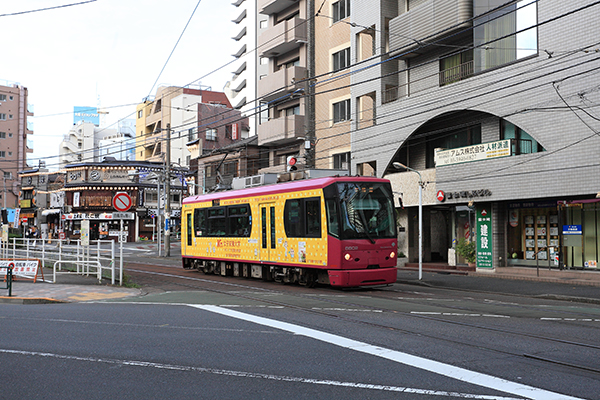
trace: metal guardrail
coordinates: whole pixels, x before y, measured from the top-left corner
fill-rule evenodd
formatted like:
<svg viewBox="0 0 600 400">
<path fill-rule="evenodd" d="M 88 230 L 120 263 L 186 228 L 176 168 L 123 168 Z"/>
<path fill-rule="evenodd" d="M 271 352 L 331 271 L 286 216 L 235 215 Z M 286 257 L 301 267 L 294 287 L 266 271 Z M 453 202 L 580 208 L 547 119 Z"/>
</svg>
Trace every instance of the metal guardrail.
<svg viewBox="0 0 600 400">
<path fill-rule="evenodd" d="M 0 267 L 0 269 L 5 269 L 7 270 L 5 275 L 6 287 L 0 288 L 1 289 L 8 289 L 8 297 L 12 297 L 12 286 L 13 276 L 12 271 L 13 273 L 13 267 L 7 266 L 9 267 Z"/>
<path fill-rule="evenodd" d="M 73 241 L 54 239 L 50 240 L 25 238 L 13 238 L 10 242 L 1 242 L 0 257 L 7 259 L 13 258 L 40 259 L 42 267 L 58 268 L 60 274 L 64 268 L 69 270 L 64 273 L 74 273 L 84 275 L 96 274 L 101 281 L 103 275 L 102 272 L 108 270 L 111 283 L 115 284 L 117 278 L 115 265 L 117 260 L 115 253 L 115 242 L 108 240 L 90 242 L 90 246 L 83 246 L 80 240 Z M 122 285 L 123 272 L 121 267 L 119 274 L 119 284 Z M 56 283 L 56 274 L 55 272 L 53 283 Z"/>
</svg>

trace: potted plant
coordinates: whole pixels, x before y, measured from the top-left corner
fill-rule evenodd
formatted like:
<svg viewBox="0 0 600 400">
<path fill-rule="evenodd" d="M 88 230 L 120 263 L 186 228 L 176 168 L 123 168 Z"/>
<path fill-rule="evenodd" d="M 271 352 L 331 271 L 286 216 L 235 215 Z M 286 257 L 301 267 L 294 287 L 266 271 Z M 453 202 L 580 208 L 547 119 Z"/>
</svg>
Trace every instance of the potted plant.
<svg viewBox="0 0 600 400">
<path fill-rule="evenodd" d="M 475 265 L 476 255 L 476 243 L 467 240 L 462 237 L 458 242 L 456 248 L 456 252 L 461 256 L 466 259 L 466 260 L 470 267 Z"/>
</svg>

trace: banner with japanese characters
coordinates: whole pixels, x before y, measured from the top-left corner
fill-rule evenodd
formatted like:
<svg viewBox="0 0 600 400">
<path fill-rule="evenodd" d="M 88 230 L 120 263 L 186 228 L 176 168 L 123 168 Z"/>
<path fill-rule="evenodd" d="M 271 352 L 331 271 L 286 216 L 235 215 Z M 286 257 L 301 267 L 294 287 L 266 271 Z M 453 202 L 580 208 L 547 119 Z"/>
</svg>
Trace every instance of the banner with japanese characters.
<svg viewBox="0 0 600 400">
<path fill-rule="evenodd" d="M 476 226 L 477 232 L 476 236 L 477 242 L 477 249 L 476 260 L 477 268 L 493 268 L 493 259 L 492 244 L 493 240 L 492 233 L 492 222 L 491 203 L 482 203 L 477 205 L 477 215 Z"/>
</svg>

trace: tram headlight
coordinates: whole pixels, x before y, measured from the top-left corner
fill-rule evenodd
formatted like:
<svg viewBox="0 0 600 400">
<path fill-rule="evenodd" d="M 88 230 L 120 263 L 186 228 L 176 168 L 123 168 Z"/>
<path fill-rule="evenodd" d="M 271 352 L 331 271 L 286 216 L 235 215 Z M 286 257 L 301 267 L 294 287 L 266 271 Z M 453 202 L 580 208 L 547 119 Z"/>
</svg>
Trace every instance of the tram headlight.
<svg viewBox="0 0 600 400">
<path fill-rule="evenodd" d="M 351 255 L 348 253 L 346 253 L 344 257 L 347 261 L 351 259 Z"/>
<path fill-rule="evenodd" d="M 392 251 L 390 254 L 390 258 L 395 258 L 396 255 L 395 252 Z"/>
</svg>

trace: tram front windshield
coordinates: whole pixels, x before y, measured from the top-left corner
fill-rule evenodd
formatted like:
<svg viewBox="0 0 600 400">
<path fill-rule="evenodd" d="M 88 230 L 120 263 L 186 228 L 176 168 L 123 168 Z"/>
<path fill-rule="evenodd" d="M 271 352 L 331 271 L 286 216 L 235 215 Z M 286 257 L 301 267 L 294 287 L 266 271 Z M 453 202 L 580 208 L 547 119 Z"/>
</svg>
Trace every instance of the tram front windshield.
<svg viewBox="0 0 600 400">
<path fill-rule="evenodd" d="M 376 239 L 387 238 L 396 238 L 395 214 L 393 204 L 391 186 L 387 183 L 373 183 L 366 182 L 362 183 L 337 183 L 339 204 L 340 228 L 339 233 L 341 239 L 367 239 L 374 243 Z"/>
</svg>

